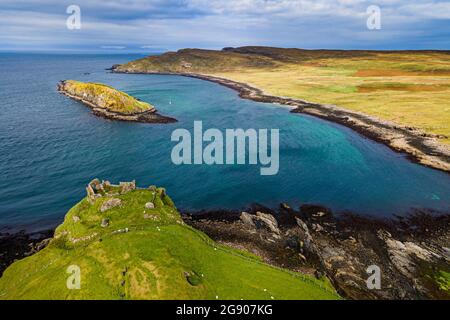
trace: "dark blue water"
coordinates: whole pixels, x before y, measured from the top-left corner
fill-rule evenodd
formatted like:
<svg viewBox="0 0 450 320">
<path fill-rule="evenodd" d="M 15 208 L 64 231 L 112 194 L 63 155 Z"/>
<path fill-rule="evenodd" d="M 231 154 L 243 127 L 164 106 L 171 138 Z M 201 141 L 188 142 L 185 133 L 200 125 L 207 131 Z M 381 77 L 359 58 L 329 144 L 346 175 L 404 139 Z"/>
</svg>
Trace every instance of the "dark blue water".
<svg viewBox="0 0 450 320">
<path fill-rule="evenodd" d="M 41 229 L 60 223 L 66 211 L 84 196 L 84 187 L 92 179 L 97 177 L 115 182 L 136 179 L 140 186 L 156 185 L 165 186 L 179 208 L 189 209 L 240 208 L 255 202 L 271 206 L 286 202 L 294 206 L 304 203 L 319 203 L 339 211 L 350 210 L 365 214 L 383 216 L 408 213 L 412 208 L 427 208 L 450 211 L 450 179 L 449 175 L 411 163 L 402 155 L 393 152 L 386 147 L 366 139 L 346 128 L 307 116 L 290 114 L 284 107 L 241 100 L 234 91 L 215 84 L 194 79 L 172 76 L 126 75 L 108 73 L 104 69 L 114 64 L 136 59 L 140 56 L 124 55 L 66 55 L 0 54 L 0 229 L 4 227 Z M 204 128 L 280 128 L 280 173 L 275 176 L 260 176 L 259 166 L 174 166 L 169 155 L 174 144 L 169 138 L 175 128 L 192 128 L 194 120 L 202 120 Z M 64 78 L 106 83 L 157 106 L 161 113 L 176 117 L 180 122 L 168 125 L 154 125 L 113 122 L 93 116 L 88 108 L 56 93 L 56 83 Z"/>
</svg>

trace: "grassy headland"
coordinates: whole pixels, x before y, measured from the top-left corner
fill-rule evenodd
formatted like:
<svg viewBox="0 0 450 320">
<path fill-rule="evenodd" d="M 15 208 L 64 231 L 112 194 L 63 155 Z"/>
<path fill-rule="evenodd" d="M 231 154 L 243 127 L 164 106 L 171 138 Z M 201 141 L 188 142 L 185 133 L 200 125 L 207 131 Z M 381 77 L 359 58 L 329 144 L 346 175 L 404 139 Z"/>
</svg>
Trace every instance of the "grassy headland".
<svg viewBox="0 0 450 320">
<path fill-rule="evenodd" d="M 251 254 L 217 244 L 203 233 L 184 224 L 174 204 L 162 188 L 134 189 L 131 184 L 116 186 L 104 183 L 97 190 L 93 183 L 96 194 L 89 195 L 69 211 L 63 223 L 56 229 L 55 236 L 46 248 L 34 255 L 14 263 L 5 272 L 0 281 L 0 299 L 270 299 L 335 299 L 339 298 L 327 280 L 318 280 L 312 277 L 269 266 Z M 65 272 L 70 265 L 79 266 L 81 273 L 81 290 L 69 290 L 66 285 L 69 275 Z"/>
</svg>

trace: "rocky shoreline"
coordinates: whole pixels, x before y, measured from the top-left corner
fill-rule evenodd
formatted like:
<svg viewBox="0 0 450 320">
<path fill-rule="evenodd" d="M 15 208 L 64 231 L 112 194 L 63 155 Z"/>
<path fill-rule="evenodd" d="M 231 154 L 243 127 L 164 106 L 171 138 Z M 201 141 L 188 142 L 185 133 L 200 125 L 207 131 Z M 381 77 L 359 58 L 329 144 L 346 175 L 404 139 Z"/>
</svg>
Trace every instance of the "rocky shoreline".
<svg viewBox="0 0 450 320">
<path fill-rule="evenodd" d="M 119 73 L 175 75 L 196 78 L 217 83 L 237 91 L 241 98 L 248 99 L 259 102 L 270 103 L 274 103 L 288 106 L 292 108 L 291 113 L 302 113 L 314 116 L 346 126 L 371 139 L 386 145 L 396 152 L 402 152 L 407 154 L 409 159 L 420 164 L 449 173 L 450 171 L 450 148 L 439 143 L 438 139 L 444 137 L 428 134 L 416 128 L 403 126 L 361 113 L 347 110 L 334 105 L 328 105 L 313 103 L 304 100 L 273 96 L 266 94 L 261 90 L 244 83 L 237 82 L 223 78 L 201 74 L 189 73 L 134 72 L 130 72 L 116 69 L 120 66 L 116 65 L 111 68 L 112 72 Z"/>
<path fill-rule="evenodd" d="M 249 252 L 259 257 L 268 264 L 319 277 L 327 276 L 340 295 L 348 299 L 450 299 L 449 279 L 441 275 L 450 273 L 450 214 L 438 214 L 418 211 L 408 217 L 396 217 L 389 219 L 380 219 L 347 213 L 336 217 L 328 208 L 312 205 L 303 205 L 297 211 L 286 204 L 281 204 L 277 211 L 260 205 L 254 205 L 244 212 L 227 210 L 194 212 L 183 212 L 182 217 L 184 222 L 206 234 L 215 241 L 231 247 Z M 53 230 L 28 234 L 24 231 L 14 234 L 0 234 L 0 276 L 7 267 L 15 261 L 36 253 L 46 247 L 53 235 Z M 381 269 L 381 289 L 368 289 L 366 282 L 370 275 L 366 270 L 374 265 Z"/>
<path fill-rule="evenodd" d="M 19 260 L 31 255 L 43 249 L 49 242 L 53 235 L 54 231 L 52 230 L 29 233 L 23 231 L 16 233 L 0 233 L 0 277 L 1 277 L 5 269 L 10 265 L 17 260 Z"/>
<path fill-rule="evenodd" d="M 137 122 L 144 123 L 155 123 L 164 124 L 177 122 L 177 120 L 173 118 L 161 115 L 155 110 L 151 110 L 143 112 L 127 113 L 122 113 L 109 110 L 106 108 L 96 105 L 80 96 L 77 96 L 69 93 L 64 87 L 64 81 L 61 81 L 57 87 L 58 92 L 66 96 L 82 103 L 91 108 L 94 115 L 107 119 L 119 121 Z"/>
<path fill-rule="evenodd" d="M 207 234 L 214 240 L 233 247 L 249 251 L 259 256 L 267 263 L 292 270 L 314 275 L 318 277 L 326 275 L 343 297 L 350 299 L 450 299 L 450 291 L 447 280 L 442 280 L 441 272 L 450 273 L 450 215 L 435 216 L 425 212 L 418 212 L 408 217 L 384 220 L 349 214 L 335 217 L 330 210 L 317 206 L 305 205 L 296 211 L 283 203 L 277 211 L 256 205 L 245 212 L 216 211 L 212 212 L 183 213 L 184 221 Z M 368 289 L 366 282 L 370 275 L 366 270 L 375 265 L 381 269 L 381 289 Z"/>
</svg>

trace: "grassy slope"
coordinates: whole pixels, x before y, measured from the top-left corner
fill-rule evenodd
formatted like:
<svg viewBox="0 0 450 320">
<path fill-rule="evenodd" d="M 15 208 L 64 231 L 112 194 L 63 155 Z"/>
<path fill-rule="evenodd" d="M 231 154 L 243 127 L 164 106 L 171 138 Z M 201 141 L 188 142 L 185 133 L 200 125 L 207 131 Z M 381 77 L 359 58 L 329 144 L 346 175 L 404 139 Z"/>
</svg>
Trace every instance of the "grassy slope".
<svg viewBox="0 0 450 320">
<path fill-rule="evenodd" d="M 231 51 L 183 50 L 158 57 L 150 57 L 126 64 L 124 68 L 136 71 L 162 71 L 195 72 L 219 76 L 253 85 L 270 94 L 298 98 L 320 103 L 333 104 L 352 110 L 359 111 L 401 124 L 421 128 L 427 132 L 450 137 L 450 56 L 449 52 L 384 52 L 362 51 L 310 51 L 306 50 L 248 47 Z M 441 139 L 445 143 L 450 143 L 450 139 Z"/>
<path fill-rule="evenodd" d="M 125 93 L 103 84 L 95 83 L 85 83 L 73 80 L 66 80 L 65 88 L 70 94 L 85 98 L 84 99 L 115 112 L 126 113 L 135 113 L 153 110 L 153 106 L 147 103 L 138 100 Z"/>
<path fill-rule="evenodd" d="M 250 254 L 216 244 L 204 234 L 182 223 L 180 216 L 169 197 L 165 196 L 161 189 L 134 191 L 117 197 L 122 199 L 122 206 L 100 214 L 99 210 L 105 198 L 98 199 L 92 206 L 86 198 L 69 211 L 64 222 L 56 231 L 56 235 L 47 248 L 32 256 L 15 263 L 6 270 L 0 281 L 0 299 L 217 299 L 267 299 L 334 299 L 339 298 L 326 280 L 317 280 L 311 277 L 268 266 Z M 66 270 L 69 265 L 78 265 L 81 269 L 81 290 L 68 290 L 66 286 Z M 95 234 L 99 234 L 88 240 L 73 243 L 72 239 L 77 239 Z M 111 219 L 108 228 L 99 227 L 104 217 Z M 143 209 L 147 201 L 154 201 L 156 209 Z M 123 228 L 130 228 L 128 233 L 112 233 Z M 155 218 L 144 220 L 144 211 Z M 74 222 L 73 216 L 80 217 L 80 221 Z M 190 274 L 188 282 L 185 272 Z"/>
</svg>

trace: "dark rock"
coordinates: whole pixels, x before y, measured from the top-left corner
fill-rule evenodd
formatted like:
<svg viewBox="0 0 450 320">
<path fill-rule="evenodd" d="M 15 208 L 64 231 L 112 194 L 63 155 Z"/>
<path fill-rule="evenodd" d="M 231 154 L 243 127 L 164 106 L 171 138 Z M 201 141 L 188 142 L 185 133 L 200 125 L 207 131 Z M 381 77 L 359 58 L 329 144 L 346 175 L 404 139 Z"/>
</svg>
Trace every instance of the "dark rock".
<svg viewBox="0 0 450 320">
<path fill-rule="evenodd" d="M 109 226 L 110 222 L 110 220 L 106 218 L 104 218 L 101 223 L 101 227 L 105 228 Z"/>
<path fill-rule="evenodd" d="M 279 231 L 277 220 L 272 215 L 261 212 L 257 212 L 256 214 L 257 220 L 258 221 L 262 222 L 264 226 L 268 228 L 269 230 L 275 234 L 280 234 L 280 229 Z"/>
<path fill-rule="evenodd" d="M 240 218 L 244 225 L 250 229 L 259 229 L 264 228 L 268 230 L 272 233 L 276 235 L 280 235 L 280 229 L 279 231 L 277 220 L 270 214 L 263 213 L 258 211 L 255 216 L 246 212 L 242 212 Z"/>
<path fill-rule="evenodd" d="M 300 211 L 303 216 L 303 217 L 308 218 L 315 217 L 315 218 L 327 216 L 331 214 L 331 210 L 322 206 L 305 204 L 300 207 Z"/>
<path fill-rule="evenodd" d="M 23 258 L 44 249 L 49 243 L 53 234 L 53 230 L 48 230 L 46 231 L 31 233 L 27 233 L 24 231 L 12 234 L 6 233 L 0 233 L 0 278 L 5 269 L 16 260 Z"/>
<path fill-rule="evenodd" d="M 241 216 L 240 217 L 241 221 L 243 222 L 245 226 L 252 229 L 256 229 L 256 226 L 254 222 L 253 221 L 253 216 L 246 212 L 242 212 Z"/>
<path fill-rule="evenodd" d="M 236 220 L 236 213 L 231 211 L 227 219 L 226 212 L 222 212 L 220 219 L 212 213 L 203 212 L 201 220 L 194 215 L 184 221 L 206 233 L 213 239 L 240 249 L 245 249 L 260 256 L 265 262 L 296 271 L 308 271 L 318 277 L 327 276 L 336 289 L 343 297 L 351 299 L 421 299 L 428 298 L 449 299 L 450 295 L 441 289 L 433 277 L 437 277 L 439 270 L 450 272 L 448 243 L 450 243 L 450 216 L 422 214 L 388 220 L 371 218 L 347 213 L 336 217 L 328 209 L 318 206 L 302 206 L 302 212 L 297 212 L 286 205 L 281 205 L 279 214 L 271 212 L 271 214 L 256 211 L 254 206 L 249 211 L 257 214 L 244 212 L 239 214 L 240 219 Z M 381 290 L 369 289 L 366 282 L 369 277 L 368 268 L 375 265 L 381 269 Z M 281 216 L 285 215 L 295 219 L 295 226 Z M 272 232 L 276 226 L 280 233 Z"/>
<path fill-rule="evenodd" d="M 117 69 L 117 68 L 121 66 L 120 64 L 114 64 L 112 67 L 104 69 L 107 71 L 113 71 Z"/>
</svg>

